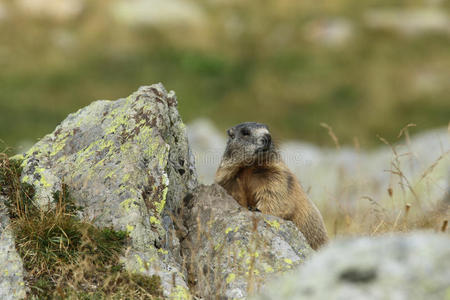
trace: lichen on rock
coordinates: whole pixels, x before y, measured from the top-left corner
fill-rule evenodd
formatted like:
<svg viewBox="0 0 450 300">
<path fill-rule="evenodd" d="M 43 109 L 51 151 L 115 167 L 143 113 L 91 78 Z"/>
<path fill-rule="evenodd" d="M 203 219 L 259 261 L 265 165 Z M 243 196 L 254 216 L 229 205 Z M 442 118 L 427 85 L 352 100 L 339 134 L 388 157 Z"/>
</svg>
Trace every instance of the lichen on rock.
<svg viewBox="0 0 450 300">
<path fill-rule="evenodd" d="M 219 184 L 210 186 L 200 186 L 193 196 L 186 199 L 184 210 L 184 225 L 189 233 L 182 243 L 182 249 L 188 259 L 187 265 L 193 289 L 197 296 L 208 298 L 212 295 L 234 299 L 245 298 L 256 291 L 275 275 L 285 272 L 304 262 L 313 252 L 302 234 L 293 223 L 276 217 L 250 211 L 240 206 Z"/>
<path fill-rule="evenodd" d="M 97 226 L 112 227 L 117 230 L 127 230 L 131 239 L 131 249 L 123 261 L 129 269 L 151 275 L 156 273 L 161 276 L 166 296 L 171 293 L 172 277 L 176 278 L 177 284 L 186 287 L 180 266 L 178 241 L 172 233 L 173 224 L 170 217 L 179 206 L 184 196 L 196 187 L 196 175 L 193 158 L 187 141 L 185 129 L 177 110 L 177 98 L 173 92 L 167 92 L 161 84 L 142 87 L 125 99 L 114 101 L 97 101 L 69 116 L 50 134 L 44 137 L 24 155 L 22 181 L 32 184 L 36 190 L 35 202 L 44 207 L 51 204 L 53 193 L 61 188 L 62 183 L 66 184 L 74 198 L 83 209 L 82 216 L 92 220 Z"/>
<path fill-rule="evenodd" d="M 287 300 L 302 299 L 368 299 L 372 300 L 393 299 L 427 299 L 432 300 L 449 299 L 450 293 L 450 237 L 446 234 L 438 234 L 431 232 L 413 232 L 415 233 L 392 234 L 375 237 L 346 238 L 332 242 L 298 269 L 274 281 L 263 290 L 254 300 L 274 300 L 283 299 Z"/>
<path fill-rule="evenodd" d="M 26 289 L 24 279 L 24 273 L 23 264 L 21 259 L 15 248 L 15 239 L 12 231 L 9 226 L 10 222 L 6 205 L 5 204 L 6 199 L 0 195 L 0 299 L 8 300 L 11 299 L 23 299 L 26 295 Z"/>
</svg>

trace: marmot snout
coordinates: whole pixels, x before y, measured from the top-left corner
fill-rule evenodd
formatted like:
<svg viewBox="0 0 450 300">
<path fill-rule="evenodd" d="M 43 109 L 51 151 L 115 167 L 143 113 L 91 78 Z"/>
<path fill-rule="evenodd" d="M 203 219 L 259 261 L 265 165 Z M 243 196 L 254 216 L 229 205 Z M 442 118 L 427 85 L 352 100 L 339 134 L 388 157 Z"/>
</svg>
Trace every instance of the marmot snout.
<svg viewBox="0 0 450 300">
<path fill-rule="evenodd" d="M 308 198 L 295 176 L 283 162 L 267 126 L 259 123 L 247 122 L 235 126 L 227 131 L 229 137 L 223 157 L 216 175 L 215 181 L 226 189 L 241 205 L 250 209 L 257 209 L 263 213 L 277 216 L 294 222 L 305 237 L 313 249 L 317 249 L 328 240 L 327 234 L 322 217 L 316 207 Z"/>
</svg>

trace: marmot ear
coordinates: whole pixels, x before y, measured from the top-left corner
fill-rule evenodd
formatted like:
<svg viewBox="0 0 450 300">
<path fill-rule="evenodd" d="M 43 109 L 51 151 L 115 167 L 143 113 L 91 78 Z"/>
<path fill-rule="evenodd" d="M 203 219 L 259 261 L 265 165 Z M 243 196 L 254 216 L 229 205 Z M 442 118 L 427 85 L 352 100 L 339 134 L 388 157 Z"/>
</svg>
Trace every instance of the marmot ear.
<svg viewBox="0 0 450 300">
<path fill-rule="evenodd" d="M 227 130 L 227 133 L 229 137 L 233 139 L 235 136 L 233 128 L 231 128 Z"/>
</svg>

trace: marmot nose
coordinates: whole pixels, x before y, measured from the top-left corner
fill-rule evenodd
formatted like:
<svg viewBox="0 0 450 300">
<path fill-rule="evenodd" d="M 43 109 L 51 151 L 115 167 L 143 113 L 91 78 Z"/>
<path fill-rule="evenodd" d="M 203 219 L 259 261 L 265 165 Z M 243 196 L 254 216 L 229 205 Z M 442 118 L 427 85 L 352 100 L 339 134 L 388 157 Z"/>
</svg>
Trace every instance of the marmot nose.
<svg viewBox="0 0 450 300">
<path fill-rule="evenodd" d="M 270 146 L 272 141 L 271 140 L 271 135 L 269 134 L 265 134 L 263 137 L 262 142 L 263 140 L 263 144 L 265 147 L 269 147 Z"/>
</svg>

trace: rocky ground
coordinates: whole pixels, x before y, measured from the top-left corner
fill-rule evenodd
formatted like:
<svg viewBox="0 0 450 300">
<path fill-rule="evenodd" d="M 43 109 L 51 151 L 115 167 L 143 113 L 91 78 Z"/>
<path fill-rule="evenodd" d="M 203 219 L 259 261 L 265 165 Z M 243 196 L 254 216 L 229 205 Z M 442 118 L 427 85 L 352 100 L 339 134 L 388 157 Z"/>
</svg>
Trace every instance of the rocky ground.
<svg viewBox="0 0 450 300">
<path fill-rule="evenodd" d="M 338 299 L 342 296 L 355 300 L 364 292 L 373 299 L 383 299 L 391 296 L 397 299 L 420 299 L 423 295 L 433 299 L 449 294 L 450 276 L 447 264 L 450 260 L 450 238 L 445 234 L 440 235 L 429 232 L 374 238 L 368 237 L 332 242 L 324 249 L 315 254 L 302 235 L 291 222 L 243 209 L 218 185 L 199 185 L 198 181 L 207 181 L 213 177 L 214 164 L 209 165 L 202 160 L 200 148 L 212 150 L 211 157 L 220 157 L 224 139 L 205 122 L 192 124 L 187 131 L 177 111 L 177 99 L 174 92 L 167 92 L 161 84 L 142 87 L 127 98 L 111 101 L 97 101 L 68 116 L 54 131 L 43 138 L 27 152 L 11 159 L 22 160 L 21 182 L 31 184 L 36 192 L 33 200 L 43 209 L 53 206 L 52 195 L 66 185 L 80 209 L 78 217 L 91 220 L 99 228 L 105 227 L 127 232 L 129 238 L 128 247 L 121 260 L 128 271 L 148 276 L 157 275 L 161 278 L 162 296 L 172 299 L 210 298 L 214 296 L 238 300 L 256 294 L 263 288 L 260 299 L 288 299 L 297 295 L 310 295 L 316 299 Z M 313 188 L 311 195 L 322 201 L 319 195 L 334 193 L 333 183 L 352 173 L 354 162 L 379 157 L 376 164 L 388 163 L 392 155 L 391 150 L 383 149 L 378 153 L 367 154 L 345 149 L 338 151 L 317 149 L 310 145 L 292 143 L 281 146 L 288 158 L 299 150 L 310 155 L 292 166 L 302 180 L 310 176 L 305 185 L 327 184 L 332 190 Z M 28 287 L 24 282 L 22 265 L 14 246 L 14 237 L 8 229 L 9 219 L 7 211 L 3 207 L 0 211 L 1 230 L 0 249 L 1 284 L 0 299 L 22 299 Z M 440 148 L 427 143 L 426 152 L 430 163 L 449 146 L 442 140 Z M 444 182 L 440 189 L 448 190 L 448 184 L 442 172 L 448 171 L 448 164 L 441 165 L 439 160 L 433 168 Z M 274 278 L 295 269 L 293 275 L 279 284 L 273 283 Z M 437 131 L 429 135 L 441 139 L 444 133 Z M 312 172 L 308 176 L 304 167 L 309 161 Z M 413 164 L 412 168 L 420 174 L 425 170 Z M 377 180 L 377 174 L 372 174 L 366 181 Z M 386 179 L 382 176 L 376 184 L 383 185 Z M 408 144 L 413 148 L 416 140 Z"/>
</svg>

